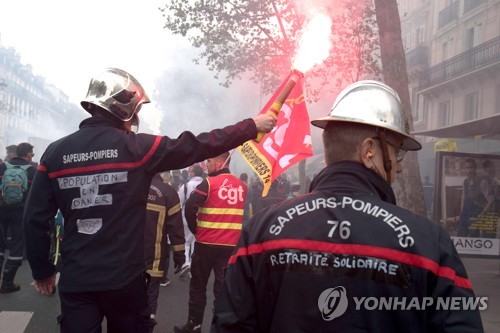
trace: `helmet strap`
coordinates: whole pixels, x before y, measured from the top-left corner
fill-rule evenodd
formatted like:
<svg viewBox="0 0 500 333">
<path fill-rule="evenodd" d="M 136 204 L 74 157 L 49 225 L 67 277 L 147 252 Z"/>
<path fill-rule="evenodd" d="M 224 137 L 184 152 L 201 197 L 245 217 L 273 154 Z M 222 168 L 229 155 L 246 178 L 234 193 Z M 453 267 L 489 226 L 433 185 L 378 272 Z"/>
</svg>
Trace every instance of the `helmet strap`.
<svg viewBox="0 0 500 333">
<path fill-rule="evenodd" d="M 386 136 L 386 132 L 387 131 L 383 130 L 379 132 L 379 134 L 383 158 L 384 169 L 386 173 L 387 180 L 390 184 L 391 182 L 391 174 L 390 172 L 392 168 L 392 164 L 389 156 L 388 147 Z"/>
</svg>

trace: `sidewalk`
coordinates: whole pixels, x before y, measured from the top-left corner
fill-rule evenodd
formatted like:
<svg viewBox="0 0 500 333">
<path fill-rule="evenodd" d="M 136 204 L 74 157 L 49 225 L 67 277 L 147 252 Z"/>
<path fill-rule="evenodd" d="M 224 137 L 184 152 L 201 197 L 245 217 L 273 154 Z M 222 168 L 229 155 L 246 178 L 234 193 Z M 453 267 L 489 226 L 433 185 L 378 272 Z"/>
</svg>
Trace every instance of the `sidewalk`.
<svg viewBox="0 0 500 333">
<path fill-rule="evenodd" d="M 486 296 L 489 298 L 488 303 L 488 309 L 481 312 L 483 323 L 485 333 L 500 333 L 500 260 L 495 259 L 462 258 L 475 292 L 476 296 Z"/>
</svg>

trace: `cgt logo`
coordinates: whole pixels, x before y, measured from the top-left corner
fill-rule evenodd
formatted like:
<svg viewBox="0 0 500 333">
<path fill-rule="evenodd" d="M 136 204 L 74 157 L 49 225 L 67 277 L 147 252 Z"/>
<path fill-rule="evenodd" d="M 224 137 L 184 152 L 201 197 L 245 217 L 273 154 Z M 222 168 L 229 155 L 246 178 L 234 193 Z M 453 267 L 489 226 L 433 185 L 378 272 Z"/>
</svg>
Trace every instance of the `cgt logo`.
<svg viewBox="0 0 500 333">
<path fill-rule="evenodd" d="M 218 197 L 223 200 L 228 200 L 226 201 L 230 204 L 236 204 L 238 201 L 243 202 L 244 200 L 243 193 L 244 191 L 242 186 L 238 186 L 237 188 L 233 188 L 231 184 L 227 184 L 229 179 L 225 179 L 222 184 L 218 191 Z"/>
<path fill-rule="evenodd" d="M 318 306 L 321 313 L 322 317 L 325 321 L 330 321 L 343 315 L 347 309 L 348 305 L 348 301 L 347 297 L 346 290 L 343 286 L 338 286 L 336 287 L 327 289 L 323 291 L 320 295 L 318 299 Z"/>
</svg>

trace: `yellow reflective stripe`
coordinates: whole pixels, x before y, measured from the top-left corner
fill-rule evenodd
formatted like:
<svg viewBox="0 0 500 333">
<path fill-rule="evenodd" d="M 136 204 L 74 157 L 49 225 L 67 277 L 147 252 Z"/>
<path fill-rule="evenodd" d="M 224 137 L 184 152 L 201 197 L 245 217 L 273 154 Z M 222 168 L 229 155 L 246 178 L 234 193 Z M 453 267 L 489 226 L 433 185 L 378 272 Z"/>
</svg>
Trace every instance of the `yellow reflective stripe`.
<svg viewBox="0 0 500 333">
<path fill-rule="evenodd" d="M 173 245 L 172 247 L 174 252 L 177 251 L 185 251 L 185 244 L 181 244 L 179 245 Z"/>
<path fill-rule="evenodd" d="M 244 210 L 243 209 L 229 208 L 210 208 L 200 207 L 198 211 L 198 213 L 212 214 L 223 215 L 243 215 Z"/>
<path fill-rule="evenodd" d="M 241 230 L 242 228 L 242 224 L 240 223 L 228 223 L 216 222 L 198 221 L 197 224 L 198 228 L 199 227 L 214 229 L 226 229 Z"/>
<path fill-rule="evenodd" d="M 164 206 L 148 203 L 147 206 L 147 210 L 154 211 L 158 212 L 157 228 L 156 232 L 155 249 L 155 253 L 152 268 L 154 270 L 158 270 L 160 264 L 161 248 L 161 240 L 163 236 L 163 227 L 165 219 L 166 213 L 166 209 Z"/>
<path fill-rule="evenodd" d="M 176 204 L 175 206 L 171 207 L 168 211 L 168 216 L 171 216 L 180 211 L 180 204 Z"/>
<path fill-rule="evenodd" d="M 160 278 L 164 276 L 164 271 L 151 270 L 147 270 L 147 273 L 152 277 Z"/>
<path fill-rule="evenodd" d="M 235 245 L 233 244 L 220 243 L 208 242 L 199 241 L 197 240 L 196 242 L 204 244 L 213 245 L 225 246 L 230 247 L 235 247 Z"/>
</svg>

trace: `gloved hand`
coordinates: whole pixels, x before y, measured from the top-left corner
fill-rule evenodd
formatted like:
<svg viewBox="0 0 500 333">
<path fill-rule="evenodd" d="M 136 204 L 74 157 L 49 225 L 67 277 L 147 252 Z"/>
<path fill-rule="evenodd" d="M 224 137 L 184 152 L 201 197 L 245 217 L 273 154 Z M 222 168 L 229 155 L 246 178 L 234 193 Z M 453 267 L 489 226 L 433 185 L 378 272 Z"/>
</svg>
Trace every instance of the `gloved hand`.
<svg viewBox="0 0 500 333">
<path fill-rule="evenodd" d="M 175 271 L 174 272 L 174 274 L 180 273 L 179 272 L 182 268 L 182 267 L 185 262 L 185 254 L 184 250 L 180 251 L 174 251 L 173 255 L 174 267 Z"/>
</svg>

